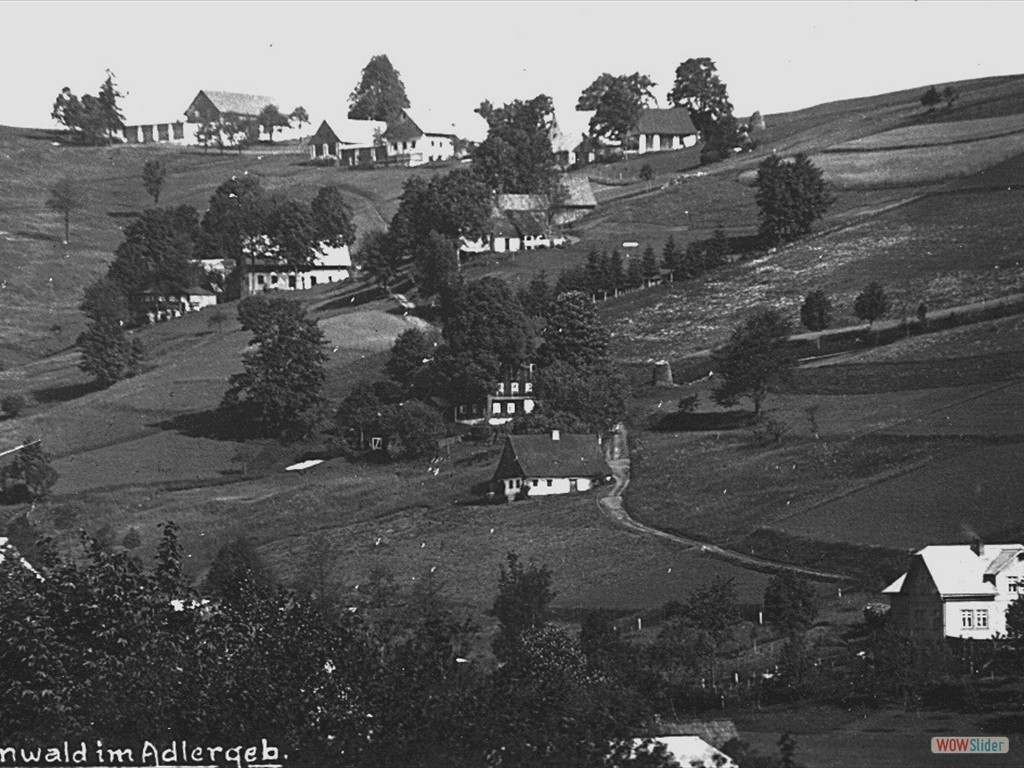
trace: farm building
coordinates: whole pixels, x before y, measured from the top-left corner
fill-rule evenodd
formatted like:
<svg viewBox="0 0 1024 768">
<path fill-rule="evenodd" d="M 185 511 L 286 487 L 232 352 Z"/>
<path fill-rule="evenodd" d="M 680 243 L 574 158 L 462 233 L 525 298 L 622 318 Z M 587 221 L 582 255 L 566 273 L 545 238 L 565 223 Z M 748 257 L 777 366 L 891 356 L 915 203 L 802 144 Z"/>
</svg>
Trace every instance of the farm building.
<svg viewBox="0 0 1024 768">
<path fill-rule="evenodd" d="M 736 762 L 730 757 L 698 736 L 689 735 L 652 736 L 645 739 L 637 739 L 633 742 L 633 750 L 638 751 L 644 744 L 645 740 L 652 742 L 656 745 L 663 745 L 666 750 L 666 757 L 680 766 L 715 766 L 719 768 L 738 768 Z"/>
<path fill-rule="evenodd" d="M 429 114 L 413 113 L 404 108 L 397 118 L 389 124 L 384 136 L 387 146 L 389 160 L 400 165 L 414 166 L 447 160 L 454 157 L 456 136 L 452 125 L 441 125 Z"/>
<path fill-rule="evenodd" d="M 608 479 L 611 474 L 598 436 L 563 434 L 555 430 L 549 435 L 514 435 L 507 437 L 505 445 L 492 481 L 493 490 L 511 500 L 518 497 L 563 494 L 588 490 Z"/>
<path fill-rule="evenodd" d="M 583 112 L 572 110 L 560 121 L 554 115 L 548 129 L 548 135 L 555 158 L 555 163 L 560 169 L 564 170 L 576 165 L 580 159 L 578 152 L 585 136 L 589 131 L 589 122 L 594 112 Z"/>
<path fill-rule="evenodd" d="M 637 154 L 682 149 L 692 147 L 697 143 L 697 133 L 688 110 L 682 106 L 668 109 L 645 109 L 639 119 L 636 130 L 631 137 L 637 141 Z"/>
<path fill-rule="evenodd" d="M 220 125 L 257 118 L 265 107 L 273 105 L 281 107 L 281 102 L 269 96 L 209 90 L 200 90 L 185 111 L 186 121 L 196 126 L 191 129 L 197 140 L 199 127 L 205 124 Z M 272 137 L 260 128 L 260 138 L 284 140 L 302 139 L 301 131 L 287 127 L 277 127 Z M 281 108 L 282 114 L 286 111 Z"/>
<path fill-rule="evenodd" d="M 197 286 L 193 286 L 183 290 L 162 292 L 151 290 L 142 291 L 138 296 L 138 304 L 150 323 L 158 322 L 179 317 L 188 312 L 201 310 L 205 307 L 217 305 L 217 295 L 207 289 Z"/>
<path fill-rule="evenodd" d="M 327 158 L 335 158 L 345 166 L 365 165 L 385 161 L 387 157 L 387 148 L 383 140 L 383 136 L 387 129 L 387 124 L 380 121 L 334 118 L 323 120 L 317 130 L 308 141 L 310 159 Z"/>
<path fill-rule="evenodd" d="M 1017 599 L 1024 589 L 1024 547 L 1020 544 L 985 544 L 976 539 L 972 544 L 928 546 L 913 555 L 908 571 L 883 590 L 889 597 L 891 605 L 890 621 L 897 630 L 969 639 L 989 639 L 1006 633 L 1005 613 L 1011 602 Z"/>
<path fill-rule="evenodd" d="M 179 118 L 168 120 L 166 115 L 148 115 L 129 112 L 126 116 L 123 127 L 119 131 L 120 137 L 124 143 L 133 144 L 162 143 L 180 145 L 196 144 L 197 125 L 193 124 L 187 124 Z"/>
<path fill-rule="evenodd" d="M 517 416 L 531 413 L 535 406 L 532 380 L 534 372 L 534 364 L 523 364 L 516 375 L 509 374 L 501 381 L 497 383 L 485 402 L 459 405 L 455 410 L 455 422 L 471 425 L 486 422 L 492 425 L 499 425 L 507 423 Z"/>
<path fill-rule="evenodd" d="M 246 290 L 249 295 L 259 292 L 274 290 L 303 290 L 324 284 L 344 281 L 350 277 L 352 267 L 351 254 L 347 245 L 336 247 L 323 243 L 315 250 L 313 259 L 308 265 L 300 267 L 289 266 L 278 257 L 278 248 L 267 235 L 251 238 L 242 247 L 245 258 Z"/>
</svg>

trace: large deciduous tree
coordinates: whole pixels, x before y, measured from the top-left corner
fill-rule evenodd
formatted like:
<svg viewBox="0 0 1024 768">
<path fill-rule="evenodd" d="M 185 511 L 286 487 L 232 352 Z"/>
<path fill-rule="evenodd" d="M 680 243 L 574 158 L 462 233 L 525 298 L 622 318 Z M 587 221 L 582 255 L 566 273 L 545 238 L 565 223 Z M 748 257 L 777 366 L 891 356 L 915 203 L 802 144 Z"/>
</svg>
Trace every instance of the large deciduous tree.
<svg viewBox="0 0 1024 768">
<path fill-rule="evenodd" d="M 789 371 L 793 363 L 792 359 L 785 354 L 785 343 L 791 331 L 791 323 L 776 309 L 763 309 L 737 327 L 726 343 L 712 354 L 712 367 L 715 374 L 720 380 L 713 393 L 714 400 L 721 405 L 732 406 L 745 396 L 753 402 L 755 414 L 759 414 L 763 402 L 767 395 L 770 382 Z"/>
<path fill-rule="evenodd" d="M 558 295 L 552 303 L 547 316 L 547 323 L 542 335 L 544 340 L 538 351 L 538 360 L 542 366 L 560 362 L 579 367 L 607 362 L 610 334 L 598 318 L 593 303 L 588 296 L 580 292 L 569 292 Z"/>
<path fill-rule="evenodd" d="M 365 234 L 355 256 L 355 260 L 359 267 L 375 281 L 380 288 L 386 292 L 390 292 L 391 286 L 399 276 L 403 260 L 402 252 L 395 244 L 394 239 L 388 232 L 376 230 Z"/>
<path fill-rule="evenodd" d="M 320 187 L 311 204 L 311 212 L 315 238 L 319 242 L 325 242 L 334 248 L 355 243 L 356 231 L 352 218 L 352 211 L 345 198 L 341 188 L 335 185 Z"/>
<path fill-rule="evenodd" d="M 280 127 L 285 127 L 289 125 L 289 117 L 283 114 L 277 105 L 273 104 L 269 104 L 264 106 L 257 118 L 258 125 L 267 133 L 270 143 L 273 143 L 274 131 Z"/>
<path fill-rule="evenodd" d="M 31 501 L 43 500 L 49 494 L 59 477 L 58 473 L 52 466 L 52 457 L 44 451 L 41 441 L 31 438 L 26 438 L 24 447 L 15 453 L 12 461 L 0 471 L 0 489 L 7 493 L 19 488 L 23 490 L 25 496 Z"/>
<path fill-rule="evenodd" d="M 829 190 L 822 173 L 803 153 L 797 155 L 790 161 L 781 159 L 776 155 L 770 155 L 759 165 L 755 185 L 755 198 L 758 208 L 760 223 L 758 232 L 767 244 L 773 245 L 794 239 L 810 232 L 815 221 L 822 217 L 836 199 Z"/>
<path fill-rule="evenodd" d="M 657 103 L 651 89 L 656 85 L 649 76 L 638 73 L 615 76 L 604 72 L 580 94 L 576 109 L 582 111 L 596 111 L 590 122 L 590 135 L 616 141 L 623 141 L 636 126 L 645 106 Z"/>
<path fill-rule="evenodd" d="M 50 196 L 46 201 L 46 206 L 62 215 L 64 219 L 65 228 L 64 243 L 68 245 L 69 239 L 70 217 L 73 212 L 85 207 L 85 194 L 81 185 L 71 177 L 66 176 L 59 179 L 50 189 Z"/>
<path fill-rule="evenodd" d="M 264 229 L 269 207 L 268 195 L 264 191 L 258 176 L 248 174 L 233 177 L 220 185 L 210 198 L 208 208 L 202 219 L 202 231 L 198 246 L 200 257 L 207 259 L 228 259 L 243 265 L 243 245 L 247 239 L 262 234 Z"/>
<path fill-rule="evenodd" d="M 504 368 L 514 369 L 524 361 L 528 350 L 528 328 L 524 311 L 515 294 L 502 279 L 487 277 L 460 285 L 446 299 L 442 308 L 443 337 L 454 353 L 491 353 Z"/>
<path fill-rule="evenodd" d="M 410 104 L 399 73 L 392 65 L 387 55 L 374 55 L 362 71 L 360 81 L 350 96 L 348 117 L 352 119 L 386 121 L 390 121 L 397 117 L 403 108 L 408 108 Z"/>
<path fill-rule="evenodd" d="M 389 232 L 404 257 L 412 258 L 417 244 L 425 240 L 431 231 L 453 240 L 463 237 L 470 239 L 479 237 L 491 212 L 491 191 L 478 175 L 471 171 L 460 169 L 446 174 L 432 177 L 429 181 L 421 177 L 411 177 L 406 181 L 398 210 L 390 223 Z"/>
<path fill-rule="evenodd" d="M 323 391 L 326 378 L 325 366 L 327 359 L 323 334 L 315 320 L 307 317 L 305 311 L 297 301 L 275 297 L 263 300 L 250 297 L 241 302 L 239 316 L 244 329 L 253 331 L 253 345 L 243 356 L 244 372 L 231 376 L 221 407 L 238 410 L 256 426 L 262 434 L 288 440 L 303 439 L 314 433 L 320 424 L 327 403 Z M 258 312 L 248 313 L 242 310 L 242 305 L 253 300 L 259 302 Z"/>
<path fill-rule="evenodd" d="M 703 139 L 707 141 L 713 126 L 733 116 L 733 107 L 728 98 L 726 86 L 718 77 L 716 66 L 709 57 L 689 58 L 680 64 L 676 70 L 673 88 L 668 94 L 668 99 L 673 105 L 686 107 L 689 111 L 694 124 Z"/>
<path fill-rule="evenodd" d="M 868 321 L 871 326 L 874 321 L 884 316 L 889 308 L 889 299 L 880 283 L 873 281 L 867 285 L 864 289 L 856 298 L 854 304 L 854 313 L 860 319 Z"/>
<path fill-rule="evenodd" d="M 488 135 L 474 153 L 474 168 L 483 178 L 490 188 L 500 193 L 549 194 L 555 182 L 555 169 L 549 130 L 554 113 L 553 104 L 550 98 L 542 94 L 528 101 L 516 100 L 501 107 L 496 107 L 486 101 L 475 111 L 488 122 Z"/>
</svg>

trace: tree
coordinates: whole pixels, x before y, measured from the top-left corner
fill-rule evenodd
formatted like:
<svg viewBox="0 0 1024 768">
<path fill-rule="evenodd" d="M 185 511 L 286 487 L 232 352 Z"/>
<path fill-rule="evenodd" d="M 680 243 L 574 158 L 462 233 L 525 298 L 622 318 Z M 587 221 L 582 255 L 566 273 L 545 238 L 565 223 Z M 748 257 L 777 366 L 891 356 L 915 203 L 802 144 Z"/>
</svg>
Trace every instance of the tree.
<svg viewBox="0 0 1024 768">
<path fill-rule="evenodd" d="M 552 99 L 542 94 L 529 101 L 517 100 L 496 108 L 487 100 L 476 110 L 488 123 L 488 135 L 474 153 L 474 168 L 490 188 L 500 193 L 549 194 L 556 183 L 556 172 L 549 132 L 554 113 Z"/>
<path fill-rule="evenodd" d="M 99 94 L 95 96 L 86 93 L 80 100 L 68 87 L 63 88 L 54 103 L 50 116 L 57 122 L 63 125 L 83 144 L 90 145 L 112 142 L 114 132 L 123 127 L 123 117 L 116 101 L 123 95 L 116 90 L 111 71 L 107 70 L 107 77 L 101 86 Z"/>
<path fill-rule="evenodd" d="M 260 112 L 257 119 L 258 125 L 267 133 L 270 143 L 273 144 L 273 136 L 275 128 L 281 127 L 285 127 L 289 125 L 289 117 L 280 112 L 279 106 L 272 104 L 267 104 Z"/>
<path fill-rule="evenodd" d="M 108 319 L 99 319 L 92 321 L 80 335 L 76 342 L 81 351 L 80 369 L 85 372 L 94 376 L 98 382 L 104 386 L 109 386 L 121 380 L 135 376 L 140 372 L 144 352 L 141 341 L 137 339 L 129 340 L 119 322 Z"/>
<path fill-rule="evenodd" d="M 856 297 L 854 304 L 854 313 L 859 319 L 868 321 L 870 326 L 876 320 L 884 316 L 889 308 L 889 300 L 882 286 L 878 282 L 874 281 L 865 287 L 863 291 Z"/>
<path fill-rule="evenodd" d="M 249 239 L 263 234 L 270 207 L 270 203 L 258 177 L 254 175 L 234 176 L 220 185 L 210 198 L 207 210 L 203 215 L 201 224 L 202 232 L 197 244 L 200 257 L 207 259 L 229 259 L 244 268 L 243 244 Z"/>
<path fill-rule="evenodd" d="M 390 459 L 407 459 L 437 455 L 439 439 L 445 435 L 445 427 L 440 415 L 436 409 L 418 400 L 410 400 L 399 404 L 394 408 L 393 427 L 387 437 L 386 451 Z"/>
<path fill-rule="evenodd" d="M 399 277 L 403 260 L 401 253 L 388 232 L 376 230 L 364 235 L 362 242 L 356 254 L 356 260 L 362 270 L 372 277 L 381 289 L 390 294 L 391 284 Z"/>
<path fill-rule="evenodd" d="M 957 89 L 953 85 L 948 85 L 943 89 L 942 96 L 943 99 L 946 103 L 946 108 L 951 109 L 959 99 L 960 95 Z"/>
<path fill-rule="evenodd" d="M 1015 641 L 1019 644 L 1024 638 L 1024 600 L 1018 598 L 1011 602 L 1005 612 L 1007 634 L 1010 639 Z"/>
<path fill-rule="evenodd" d="M 548 274 L 544 269 L 535 274 L 528 285 L 521 288 L 517 295 L 527 317 L 540 318 L 546 318 L 554 298 L 552 288 L 549 282 Z"/>
<path fill-rule="evenodd" d="M 797 573 L 787 570 L 773 576 L 766 587 L 764 595 L 764 603 L 765 621 L 788 633 L 806 629 L 811 626 L 818 612 L 814 590 L 806 578 Z"/>
<path fill-rule="evenodd" d="M 526 359 L 529 337 L 525 313 L 516 296 L 505 281 L 497 278 L 486 277 L 459 286 L 448 295 L 442 305 L 443 336 L 454 355 L 492 355 L 503 370 L 515 370 Z"/>
<path fill-rule="evenodd" d="M 439 343 L 435 332 L 428 333 L 418 328 L 410 328 L 397 337 L 391 349 L 390 355 L 384 367 L 384 371 L 387 376 L 407 388 L 414 388 L 421 384 L 420 378 L 426 366 L 432 359 Z"/>
<path fill-rule="evenodd" d="M 730 577 L 716 576 L 709 585 L 695 590 L 683 604 L 682 613 L 687 622 L 697 629 L 708 632 L 718 641 L 741 620 L 739 601 L 734 579 Z"/>
<path fill-rule="evenodd" d="M 124 128 L 123 116 L 117 104 L 117 100 L 123 96 L 117 89 L 113 79 L 115 75 L 109 70 L 106 70 L 107 76 L 100 88 L 97 98 L 102 129 L 106 135 L 107 143 L 112 143 L 114 132 Z"/>
<path fill-rule="evenodd" d="M 548 618 L 549 607 L 556 594 L 551 588 L 552 575 L 548 569 L 531 561 L 525 568 L 516 553 L 509 551 L 506 556 L 507 564 L 500 567 L 498 594 L 490 612 L 499 620 L 499 630 L 494 642 L 495 655 L 500 659 L 510 658 L 524 632 L 545 626 Z"/>
<path fill-rule="evenodd" d="M 801 322 L 809 331 L 818 332 L 828 328 L 832 321 L 833 315 L 833 308 L 831 300 L 823 290 L 818 289 L 811 292 L 805 297 L 800 309 Z"/>
<path fill-rule="evenodd" d="M 298 105 L 288 116 L 289 123 L 295 123 L 300 130 L 303 125 L 310 124 L 310 119 L 308 113 L 304 107 Z"/>
<path fill-rule="evenodd" d="M 356 232 L 352 219 L 352 211 L 340 187 L 333 185 L 320 188 L 310 207 L 314 232 L 314 239 L 318 242 L 325 242 L 334 248 L 354 244 Z"/>
<path fill-rule="evenodd" d="M 774 154 L 767 157 L 759 164 L 755 187 L 755 200 L 758 206 L 760 223 L 759 234 L 767 243 L 772 245 L 794 239 L 810 232 L 814 222 L 823 216 L 835 199 L 828 189 L 822 173 L 803 153 L 796 155 L 792 161 L 784 161 Z"/>
<path fill-rule="evenodd" d="M 531 420 L 524 427 L 517 429 L 517 433 L 536 432 L 551 432 L 546 422 L 559 421 L 572 424 L 573 428 L 564 431 L 572 432 L 601 433 L 610 431 L 625 418 L 628 387 L 627 378 L 607 364 L 602 363 L 578 365 L 557 361 L 540 369 L 536 378 L 536 391 L 539 404 L 535 412 L 546 421 Z"/>
<path fill-rule="evenodd" d="M 598 318 L 592 301 L 585 294 L 578 292 L 560 294 L 553 302 L 543 334 L 543 342 L 538 352 L 538 360 L 542 366 L 561 361 L 575 367 L 581 367 L 606 362 L 611 335 Z"/>
<path fill-rule="evenodd" d="M 274 297 L 267 300 L 255 319 L 246 320 L 240 304 L 239 318 L 245 329 L 253 330 L 253 345 L 242 357 L 244 372 L 232 375 L 220 407 L 239 410 L 266 436 L 275 436 L 285 440 L 303 439 L 313 434 L 319 425 L 326 405 L 323 389 L 326 378 L 325 366 L 327 359 L 323 334 L 315 320 L 308 318 L 302 306 L 296 301 Z"/>
<path fill-rule="evenodd" d="M 45 499 L 59 478 L 57 471 L 51 466 L 52 457 L 44 451 L 40 440 L 27 438 L 24 447 L 15 453 L 13 461 L 0 471 L 0 488 L 6 493 L 17 487 L 23 488 L 25 494 L 30 501 Z"/>
<path fill-rule="evenodd" d="M 659 277 L 661 273 L 659 264 L 653 246 L 648 245 L 643 252 L 641 264 L 642 272 L 642 276 L 646 279 L 653 279 Z"/>
<path fill-rule="evenodd" d="M 777 309 L 762 309 L 735 329 L 726 344 L 713 352 L 711 361 L 714 373 L 721 380 L 713 392 L 713 399 L 722 406 L 734 406 L 740 398 L 747 397 L 753 402 L 755 414 L 759 414 L 771 381 L 784 375 L 791 369 L 793 362 L 785 353 L 785 343 L 791 331 L 791 324 Z"/>
<path fill-rule="evenodd" d="M 674 239 L 674 237 L 670 235 L 663 248 L 662 257 L 662 266 L 669 271 L 674 272 L 679 268 L 679 259 L 680 253 Z"/>
<path fill-rule="evenodd" d="M 266 233 L 272 245 L 272 250 L 277 260 L 291 269 L 306 267 L 312 263 L 316 255 L 314 248 L 317 243 L 317 227 L 309 206 L 294 200 L 283 200 L 276 203 L 266 222 Z"/>
<path fill-rule="evenodd" d="M 689 111 L 694 124 L 703 139 L 707 141 L 710 133 L 715 125 L 733 117 L 733 107 L 728 98 L 726 86 L 719 78 L 715 64 L 709 57 L 689 58 L 680 64 L 676 70 L 673 88 L 668 94 L 668 98 L 673 105 L 686 107 Z"/>
<path fill-rule="evenodd" d="M 148 194 L 152 196 L 154 200 L 154 205 L 158 205 L 161 192 L 165 181 L 166 173 L 166 168 L 162 162 L 154 159 L 146 162 L 143 168 L 142 176 L 143 184 Z"/>
<path fill-rule="evenodd" d="M 49 190 L 50 196 L 46 202 L 46 207 L 63 215 L 65 226 L 64 244 L 69 244 L 69 230 L 71 213 L 85 207 L 85 194 L 79 183 L 70 177 L 65 176 L 59 179 Z"/>
<path fill-rule="evenodd" d="M 242 607 L 251 601 L 269 597 L 277 587 L 272 572 L 258 552 L 252 540 L 242 536 L 222 546 L 217 553 L 203 582 L 201 593 L 235 606 Z"/>
<path fill-rule="evenodd" d="M 393 244 L 404 258 L 413 258 L 419 244 L 427 239 L 431 231 L 455 241 L 464 236 L 471 240 L 482 236 L 486 222 L 491 214 L 492 195 L 490 190 L 477 174 L 469 170 L 460 169 L 443 175 L 433 177 L 428 181 L 422 177 L 411 177 L 406 181 L 398 209 L 390 224 L 388 232 Z"/>
<path fill-rule="evenodd" d="M 923 107 L 924 105 L 929 113 L 942 101 L 942 97 L 939 92 L 936 86 L 933 85 L 921 96 L 920 101 Z"/>
<path fill-rule="evenodd" d="M 420 296 L 425 299 L 444 294 L 454 288 L 459 279 L 460 271 L 460 260 L 457 243 L 435 232 L 431 231 L 425 241 L 417 245 L 414 254 L 414 276 Z"/>
<path fill-rule="evenodd" d="M 645 107 L 656 102 L 651 89 L 656 85 L 647 75 L 638 74 L 614 76 L 604 72 L 581 93 L 576 109 L 582 111 L 596 111 L 590 122 L 590 135 L 595 138 L 602 137 L 615 141 L 623 141 L 634 130 Z"/>
<path fill-rule="evenodd" d="M 361 79 L 349 98 L 348 118 L 362 120 L 393 121 L 404 108 L 408 108 L 410 104 L 399 73 L 393 66 L 387 55 L 374 55 L 361 73 Z"/>
<path fill-rule="evenodd" d="M 732 114 L 728 114 L 709 124 L 703 134 L 704 143 L 700 153 L 700 164 L 705 165 L 722 161 L 732 156 L 736 147 L 740 145 L 742 141 L 738 122 Z"/>
</svg>

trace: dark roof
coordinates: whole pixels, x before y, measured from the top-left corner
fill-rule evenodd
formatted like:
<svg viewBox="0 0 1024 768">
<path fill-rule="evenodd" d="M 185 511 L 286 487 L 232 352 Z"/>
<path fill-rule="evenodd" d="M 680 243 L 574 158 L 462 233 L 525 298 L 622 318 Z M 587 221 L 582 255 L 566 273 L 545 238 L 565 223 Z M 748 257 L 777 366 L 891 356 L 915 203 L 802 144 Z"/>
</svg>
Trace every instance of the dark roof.
<svg viewBox="0 0 1024 768">
<path fill-rule="evenodd" d="M 598 206 L 588 176 L 581 174 L 567 174 L 561 178 L 560 184 L 566 195 L 562 203 L 562 207 L 584 207 L 593 208 Z"/>
<path fill-rule="evenodd" d="M 229 113 L 252 116 L 258 116 L 265 106 L 278 103 L 273 97 L 241 93 L 204 90 L 205 94 L 221 113 Z"/>
<path fill-rule="evenodd" d="M 533 212 L 512 210 L 505 213 L 522 236 L 538 236 L 542 235 L 547 231 L 545 215 Z"/>
<path fill-rule="evenodd" d="M 454 129 L 450 126 L 441 126 L 436 124 L 436 119 L 430 113 L 412 113 L 407 109 L 403 109 L 399 116 L 389 123 L 383 138 L 389 141 L 398 142 L 418 139 L 422 135 L 430 135 L 455 137 Z"/>
<path fill-rule="evenodd" d="M 554 440 L 551 434 L 537 435 L 513 435 L 508 437 L 494 480 L 510 477 L 604 477 L 610 475 L 610 471 L 596 435 L 561 434 L 559 440 Z"/>
<path fill-rule="evenodd" d="M 682 106 L 668 109 L 645 109 L 638 122 L 637 133 L 648 134 L 690 135 L 697 133 L 688 110 Z"/>
<path fill-rule="evenodd" d="M 498 195 L 497 202 L 498 208 L 503 211 L 539 211 L 546 212 L 549 207 L 549 200 L 546 195 L 538 194 L 520 194 L 504 193 Z"/>
</svg>

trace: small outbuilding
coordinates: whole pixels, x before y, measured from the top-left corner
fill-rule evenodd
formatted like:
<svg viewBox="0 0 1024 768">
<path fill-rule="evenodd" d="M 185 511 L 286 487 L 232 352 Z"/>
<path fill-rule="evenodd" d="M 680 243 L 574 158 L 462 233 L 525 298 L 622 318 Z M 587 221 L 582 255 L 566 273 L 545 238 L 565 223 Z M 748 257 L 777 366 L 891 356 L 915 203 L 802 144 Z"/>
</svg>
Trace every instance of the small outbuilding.
<svg viewBox="0 0 1024 768">
<path fill-rule="evenodd" d="M 503 495 L 510 500 L 523 497 L 571 493 L 588 490 L 610 479 L 611 475 L 599 437 L 595 435 L 563 434 L 554 429 L 550 434 L 508 436 L 492 482 L 494 492 Z"/>
</svg>

